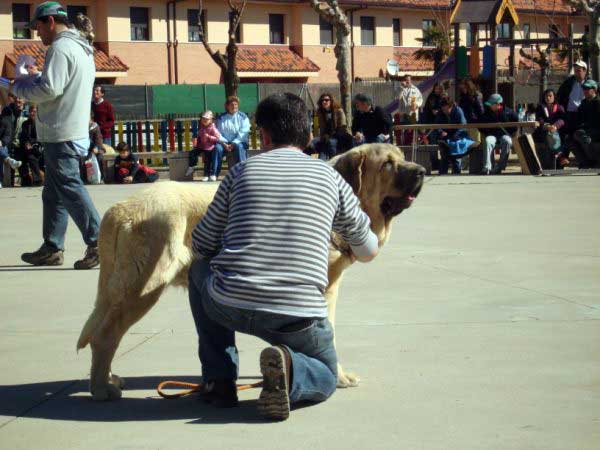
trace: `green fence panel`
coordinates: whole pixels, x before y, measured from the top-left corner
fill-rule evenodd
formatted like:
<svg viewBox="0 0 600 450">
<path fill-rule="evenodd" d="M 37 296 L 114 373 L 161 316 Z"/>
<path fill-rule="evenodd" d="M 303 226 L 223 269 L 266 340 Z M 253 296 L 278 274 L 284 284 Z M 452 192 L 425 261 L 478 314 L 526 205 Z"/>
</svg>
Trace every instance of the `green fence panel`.
<svg viewBox="0 0 600 450">
<path fill-rule="evenodd" d="M 205 109 L 204 87 L 201 85 L 161 85 L 152 87 L 153 95 L 152 94 L 153 115 L 186 114 L 199 114 Z"/>
<path fill-rule="evenodd" d="M 258 85 L 255 83 L 245 83 L 238 86 L 238 96 L 240 99 L 240 110 L 241 110 L 247 113 L 254 113 L 255 110 L 258 103 Z M 220 113 L 224 111 L 225 95 L 225 90 L 224 85 L 214 85 L 206 84 L 206 107 L 214 112 Z"/>
</svg>

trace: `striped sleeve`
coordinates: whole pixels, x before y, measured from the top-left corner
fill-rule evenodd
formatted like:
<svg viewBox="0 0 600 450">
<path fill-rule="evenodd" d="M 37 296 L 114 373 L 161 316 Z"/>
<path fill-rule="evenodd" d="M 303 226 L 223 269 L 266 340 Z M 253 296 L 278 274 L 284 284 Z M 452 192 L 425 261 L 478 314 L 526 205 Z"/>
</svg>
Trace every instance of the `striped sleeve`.
<svg viewBox="0 0 600 450">
<path fill-rule="evenodd" d="M 193 230 L 192 235 L 192 246 L 195 253 L 201 257 L 210 258 L 216 255 L 222 247 L 223 241 L 223 233 L 228 223 L 229 209 L 229 198 L 231 187 L 237 171 L 232 169 L 227 174 L 221 182 L 213 200 L 208 207 L 207 212 Z"/>
<path fill-rule="evenodd" d="M 360 203 L 358 199 L 347 182 L 336 172 L 334 173 L 339 192 L 339 202 L 332 226 L 333 230 L 341 235 L 344 240 L 352 246 L 360 246 L 367 243 L 370 231 L 370 220 L 366 213 L 360 207 Z"/>
</svg>

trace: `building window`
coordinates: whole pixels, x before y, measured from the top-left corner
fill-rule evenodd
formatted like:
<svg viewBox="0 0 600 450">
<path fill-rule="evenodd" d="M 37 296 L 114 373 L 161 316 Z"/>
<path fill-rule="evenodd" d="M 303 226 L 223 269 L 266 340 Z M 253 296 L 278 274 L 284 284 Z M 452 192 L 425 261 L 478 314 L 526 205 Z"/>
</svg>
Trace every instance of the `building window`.
<svg viewBox="0 0 600 450">
<path fill-rule="evenodd" d="M 200 30 L 198 17 L 199 9 L 187 9 L 188 35 L 188 42 L 201 42 L 200 34 Z M 207 29 L 206 14 L 206 10 L 202 10 L 200 17 L 204 34 L 206 36 L 208 32 Z"/>
<path fill-rule="evenodd" d="M 402 46 L 401 20 L 398 18 L 394 18 L 393 21 L 393 45 L 396 46 Z"/>
<path fill-rule="evenodd" d="M 320 38 L 320 45 L 332 45 L 334 41 L 333 34 L 333 25 L 322 17 L 319 15 Z"/>
<path fill-rule="evenodd" d="M 372 16 L 363 16 L 360 18 L 361 38 L 361 45 L 375 45 L 375 18 Z"/>
<path fill-rule="evenodd" d="M 466 33 L 466 47 L 471 47 L 473 44 L 473 34 L 471 28 L 469 24 L 467 24 Z"/>
<path fill-rule="evenodd" d="M 236 43 L 241 43 L 241 25 L 242 27 L 241 21 L 235 32 L 235 39 Z M 231 11 L 229 13 L 229 25 L 230 27 L 233 22 L 235 17 L 235 12 Z"/>
<path fill-rule="evenodd" d="M 436 21 L 431 19 L 424 19 L 422 22 L 422 32 L 423 46 L 431 46 L 434 44 L 426 34 L 427 31 L 431 28 L 437 27 L 436 26 Z"/>
<path fill-rule="evenodd" d="M 149 9 L 141 7 L 130 7 L 130 19 L 131 41 L 150 41 L 149 24 Z"/>
<path fill-rule="evenodd" d="M 528 23 L 524 23 L 522 26 L 521 31 L 523 40 L 524 39 L 530 39 L 530 24 Z"/>
<path fill-rule="evenodd" d="M 13 39 L 31 39 L 31 31 L 28 27 L 30 20 L 30 4 L 12 4 L 13 33 Z"/>
<path fill-rule="evenodd" d="M 497 39 L 510 39 L 510 35 L 511 31 L 510 32 L 511 27 L 509 23 L 501 23 L 497 25 Z"/>
<path fill-rule="evenodd" d="M 270 44 L 284 44 L 284 15 L 280 14 L 269 14 L 269 26 Z"/>
<path fill-rule="evenodd" d="M 87 16 L 87 6 L 73 5 L 71 6 L 67 6 L 67 10 L 68 18 L 71 23 L 74 23 L 76 18 L 78 14 L 82 14 L 86 16 Z"/>
</svg>

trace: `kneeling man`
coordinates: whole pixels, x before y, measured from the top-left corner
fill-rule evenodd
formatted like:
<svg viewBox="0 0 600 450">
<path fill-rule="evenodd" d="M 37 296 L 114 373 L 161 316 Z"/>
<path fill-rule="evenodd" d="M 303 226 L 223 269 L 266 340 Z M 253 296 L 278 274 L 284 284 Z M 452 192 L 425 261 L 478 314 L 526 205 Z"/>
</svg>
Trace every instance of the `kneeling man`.
<svg viewBox="0 0 600 450">
<path fill-rule="evenodd" d="M 328 283 L 328 258 L 330 235 L 333 230 L 349 243 L 357 260 L 367 262 L 378 254 L 378 239 L 370 230 L 370 221 L 350 187 L 334 169 L 322 161 L 310 158 L 302 152 L 310 137 L 307 107 L 300 98 L 291 94 L 269 96 L 258 105 L 256 119 L 263 146 L 268 152 L 237 164 L 226 175 L 206 213 L 193 232 L 193 247 L 198 256 L 189 272 L 189 294 L 191 307 L 199 337 L 199 354 L 205 386 L 204 399 L 218 407 L 237 406 L 238 352 L 235 343 L 235 331 L 257 336 L 271 344 L 260 354 L 260 366 L 263 377 L 263 388 L 258 401 L 259 412 L 266 418 L 284 421 L 289 416 L 290 404 L 302 401 L 321 402 L 332 396 L 337 384 L 337 358 L 333 340 L 333 330 L 327 318 L 327 306 L 323 296 Z"/>
</svg>

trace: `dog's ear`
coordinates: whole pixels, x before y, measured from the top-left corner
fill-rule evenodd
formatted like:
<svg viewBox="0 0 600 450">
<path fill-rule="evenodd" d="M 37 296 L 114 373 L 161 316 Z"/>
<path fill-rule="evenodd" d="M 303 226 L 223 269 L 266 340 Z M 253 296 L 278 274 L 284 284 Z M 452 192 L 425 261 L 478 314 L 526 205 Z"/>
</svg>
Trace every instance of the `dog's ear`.
<svg viewBox="0 0 600 450">
<path fill-rule="evenodd" d="M 366 155 L 362 152 L 350 151 L 340 156 L 335 163 L 334 167 L 351 187 L 356 195 L 360 193 L 362 185 L 362 175 L 364 163 L 366 159 Z"/>
</svg>

